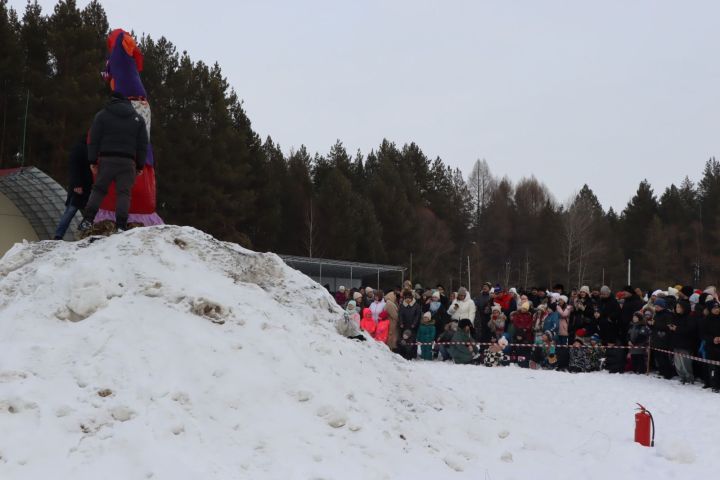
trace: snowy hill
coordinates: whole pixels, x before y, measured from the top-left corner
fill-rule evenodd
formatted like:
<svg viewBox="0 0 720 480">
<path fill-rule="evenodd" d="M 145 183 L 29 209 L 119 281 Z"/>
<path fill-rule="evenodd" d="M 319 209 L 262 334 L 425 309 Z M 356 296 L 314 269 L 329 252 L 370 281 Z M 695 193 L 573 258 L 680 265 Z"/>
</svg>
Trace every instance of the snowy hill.
<svg viewBox="0 0 720 480">
<path fill-rule="evenodd" d="M 640 478 L 682 478 L 710 472 L 720 454 L 720 396 L 651 378 L 597 374 L 575 376 L 563 373 L 405 362 L 374 342 L 358 343 L 338 336 L 332 323 L 342 314 L 325 289 L 284 264 L 276 255 L 255 253 L 215 239 L 193 228 L 165 226 L 139 229 L 91 242 L 45 242 L 17 245 L 0 260 L 0 479 L 218 479 L 577 478 L 635 477 Z M 658 423 L 657 449 L 647 449 L 632 443 L 634 400 L 651 407 Z"/>
</svg>

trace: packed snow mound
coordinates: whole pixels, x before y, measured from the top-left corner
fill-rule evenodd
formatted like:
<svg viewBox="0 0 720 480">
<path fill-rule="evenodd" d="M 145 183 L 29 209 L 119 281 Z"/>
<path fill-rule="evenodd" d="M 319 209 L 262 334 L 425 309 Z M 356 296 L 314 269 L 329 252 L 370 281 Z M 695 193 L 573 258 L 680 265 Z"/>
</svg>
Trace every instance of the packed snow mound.
<svg viewBox="0 0 720 480">
<path fill-rule="evenodd" d="M 688 390 L 646 377 L 567 374 L 404 361 L 373 340 L 362 343 L 340 337 L 333 325 L 343 313 L 321 286 L 289 267 L 273 254 L 255 253 L 215 239 L 192 228 L 165 226 L 132 230 L 118 235 L 73 243 L 45 242 L 17 245 L 0 260 L 0 479 L 243 479 L 566 478 L 605 478 L 623 473 L 645 478 L 683 478 L 707 472 L 720 453 L 716 440 L 720 417 L 703 391 Z M 667 440 L 658 439 L 659 449 L 647 449 L 632 443 L 632 402 L 638 400 L 652 408 Z"/>
</svg>

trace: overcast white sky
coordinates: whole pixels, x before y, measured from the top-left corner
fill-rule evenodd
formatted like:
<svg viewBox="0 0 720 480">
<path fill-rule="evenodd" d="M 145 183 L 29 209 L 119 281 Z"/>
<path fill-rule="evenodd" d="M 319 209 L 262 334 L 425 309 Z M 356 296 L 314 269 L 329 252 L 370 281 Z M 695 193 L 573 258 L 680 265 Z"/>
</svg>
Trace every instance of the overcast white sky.
<svg viewBox="0 0 720 480">
<path fill-rule="evenodd" d="M 534 173 L 562 201 L 587 182 L 605 207 L 623 208 L 643 178 L 649 179 L 658 194 L 672 182 L 679 183 L 686 174 L 697 181 L 707 158 L 720 152 L 717 120 L 720 109 L 720 1 L 620 0 L 510 0 L 480 1 L 381 0 L 274 1 L 104 0 L 111 26 L 170 39 L 181 50 L 187 50 L 195 60 L 218 63 L 243 100 L 255 130 L 263 137 L 270 135 L 287 151 L 304 143 L 311 152 L 325 152 L 339 138 L 353 154 L 359 147 L 365 154 L 385 137 L 399 144 L 415 141 L 429 157 L 441 156 L 447 164 L 460 167 L 467 176 L 475 159 L 486 158 L 494 174 L 516 180 Z M 10 0 L 10 4 L 22 11 L 25 0 Z M 42 5 L 50 10 L 56 1 L 41 0 Z"/>
</svg>

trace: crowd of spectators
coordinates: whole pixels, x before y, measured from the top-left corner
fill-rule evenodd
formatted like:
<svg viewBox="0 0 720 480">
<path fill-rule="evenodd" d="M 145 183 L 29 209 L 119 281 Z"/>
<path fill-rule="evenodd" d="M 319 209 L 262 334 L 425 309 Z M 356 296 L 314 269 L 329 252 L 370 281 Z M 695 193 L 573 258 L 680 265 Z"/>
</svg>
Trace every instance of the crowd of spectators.
<svg viewBox="0 0 720 480">
<path fill-rule="evenodd" d="M 550 289 L 538 287 L 526 291 L 485 283 L 474 299 L 464 286 L 453 292 L 446 292 L 442 285 L 427 289 L 407 282 L 387 292 L 369 287 L 358 289 L 338 288 L 334 295 L 336 302 L 346 310 L 340 328 L 344 335 L 361 340 L 368 336 L 386 344 L 389 349 L 409 360 L 450 361 L 461 364 L 483 364 L 490 367 L 516 364 L 524 368 L 539 368 L 575 372 L 605 371 L 621 374 L 626 372 L 638 374 L 653 372 L 666 379 L 678 378 L 684 384 L 692 384 L 701 379 L 705 387 L 720 392 L 720 367 L 712 362 L 720 362 L 720 305 L 717 289 L 713 286 L 702 289 L 679 285 L 648 292 L 629 285 L 614 293 L 608 286 L 593 288 L 585 286 L 567 291 L 559 284 Z"/>
</svg>

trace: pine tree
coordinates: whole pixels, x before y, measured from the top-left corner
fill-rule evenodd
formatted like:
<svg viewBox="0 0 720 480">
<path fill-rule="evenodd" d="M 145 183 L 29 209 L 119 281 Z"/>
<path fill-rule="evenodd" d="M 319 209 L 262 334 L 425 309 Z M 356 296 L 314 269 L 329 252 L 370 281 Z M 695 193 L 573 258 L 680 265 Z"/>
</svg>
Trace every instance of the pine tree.
<svg viewBox="0 0 720 480">
<path fill-rule="evenodd" d="M 0 0 L 0 168 L 9 168 L 15 164 L 14 155 L 20 151 L 20 134 L 19 121 L 22 109 L 22 71 L 23 57 L 20 39 L 20 24 L 15 11 L 7 6 L 7 0 Z"/>
<path fill-rule="evenodd" d="M 647 180 L 643 180 L 640 184 L 636 193 L 627 205 L 622 214 L 621 221 L 623 236 L 623 242 L 626 258 L 631 259 L 639 259 L 645 244 L 644 240 L 651 222 L 658 211 L 658 203 L 651 187 Z M 641 270 L 642 267 L 632 267 L 638 277 L 642 277 Z"/>
</svg>

